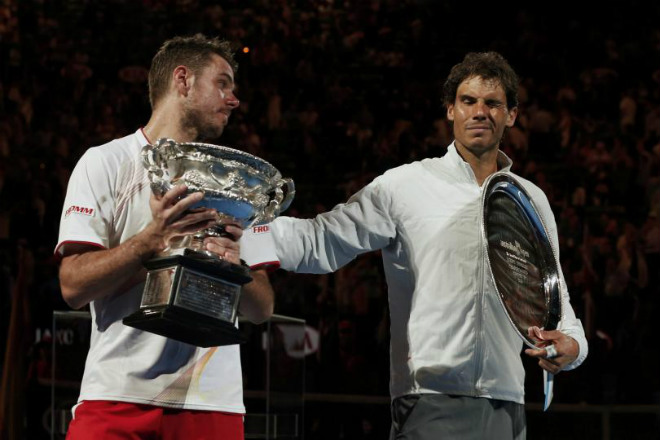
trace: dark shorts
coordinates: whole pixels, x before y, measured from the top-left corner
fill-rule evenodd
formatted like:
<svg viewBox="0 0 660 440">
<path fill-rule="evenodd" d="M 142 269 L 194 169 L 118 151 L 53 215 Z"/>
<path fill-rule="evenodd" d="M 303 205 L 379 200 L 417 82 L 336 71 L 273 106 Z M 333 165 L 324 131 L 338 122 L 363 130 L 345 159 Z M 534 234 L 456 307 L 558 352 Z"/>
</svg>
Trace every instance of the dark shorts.
<svg viewBox="0 0 660 440">
<path fill-rule="evenodd" d="M 244 436 L 242 415 L 212 411 L 201 411 L 163 408 L 154 406 L 123 402 L 105 401 L 85 401 L 75 408 L 74 416 L 67 433 L 67 440 L 87 439 L 133 439 L 137 440 L 148 439 L 191 439 L 208 439 L 243 440 Z"/>
<path fill-rule="evenodd" d="M 392 426 L 390 440 L 442 440 L 446 439 L 477 440 L 524 440 L 526 436 L 526 422 L 524 405 L 507 401 L 461 396 L 454 396 L 438 394 L 419 394 L 399 397 L 392 402 Z"/>
</svg>

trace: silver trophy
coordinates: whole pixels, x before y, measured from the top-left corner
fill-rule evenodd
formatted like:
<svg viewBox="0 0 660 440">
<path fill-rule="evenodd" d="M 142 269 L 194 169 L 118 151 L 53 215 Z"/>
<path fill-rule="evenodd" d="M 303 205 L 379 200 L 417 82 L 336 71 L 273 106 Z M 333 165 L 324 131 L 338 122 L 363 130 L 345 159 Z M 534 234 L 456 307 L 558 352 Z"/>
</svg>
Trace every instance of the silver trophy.
<svg viewBox="0 0 660 440">
<path fill-rule="evenodd" d="M 243 340 L 235 324 L 242 285 L 250 281 L 249 268 L 226 261 L 203 249 L 203 238 L 210 236 L 223 236 L 225 223 L 234 223 L 245 229 L 270 222 L 289 206 L 295 194 L 294 181 L 282 177 L 279 171 L 269 163 L 253 155 L 229 147 L 200 143 L 178 143 L 173 140 L 164 138 L 143 148 L 142 157 L 154 194 L 161 195 L 177 184 L 186 184 L 189 193 L 203 191 L 204 198 L 192 208 L 214 208 L 218 213 L 216 225 L 198 233 L 184 237 L 180 242 L 172 244 L 160 255 L 144 263 L 148 271 L 140 309 L 122 320 L 124 324 L 194 345 L 206 347 L 241 343 Z"/>
<path fill-rule="evenodd" d="M 538 343 L 528 335 L 528 328 L 534 326 L 547 330 L 555 330 L 561 318 L 561 307 L 559 279 L 559 263 L 552 247 L 546 227 L 531 198 L 520 182 L 507 172 L 499 172 L 490 176 L 484 184 L 481 225 L 488 264 L 491 270 L 492 278 L 502 306 L 513 327 L 525 344 L 532 348 L 538 348 Z"/>
</svg>

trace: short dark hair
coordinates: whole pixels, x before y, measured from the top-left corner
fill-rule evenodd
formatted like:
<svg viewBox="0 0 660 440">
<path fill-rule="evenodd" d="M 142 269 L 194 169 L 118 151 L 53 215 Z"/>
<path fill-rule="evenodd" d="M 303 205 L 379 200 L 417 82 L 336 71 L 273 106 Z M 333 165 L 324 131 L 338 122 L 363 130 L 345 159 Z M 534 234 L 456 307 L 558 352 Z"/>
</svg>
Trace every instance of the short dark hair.
<svg viewBox="0 0 660 440">
<path fill-rule="evenodd" d="M 454 103 L 459 85 L 464 81 L 472 77 L 480 77 L 486 80 L 496 80 L 501 84 L 505 91 L 507 102 L 507 107 L 509 110 L 518 106 L 518 90 L 519 80 L 517 75 L 513 69 L 504 57 L 498 53 L 492 52 L 470 52 L 464 57 L 463 61 L 453 66 L 443 87 L 443 101 L 446 106 Z"/>
<path fill-rule="evenodd" d="M 178 65 L 184 65 L 192 70 L 196 75 L 208 64 L 211 54 L 216 54 L 225 59 L 236 73 L 238 66 L 230 42 L 222 40 L 217 37 L 209 38 L 201 34 L 191 36 L 177 36 L 164 42 L 152 60 L 148 78 L 150 104 L 153 109 L 158 101 L 164 96 L 168 89 L 172 72 Z"/>
</svg>

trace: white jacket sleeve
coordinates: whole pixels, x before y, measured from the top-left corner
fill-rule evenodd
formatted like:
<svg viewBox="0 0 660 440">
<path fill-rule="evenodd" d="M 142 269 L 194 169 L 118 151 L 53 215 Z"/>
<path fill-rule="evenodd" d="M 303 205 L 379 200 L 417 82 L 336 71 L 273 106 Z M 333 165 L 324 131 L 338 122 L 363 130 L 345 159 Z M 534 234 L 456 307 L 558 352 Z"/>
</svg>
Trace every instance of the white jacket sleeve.
<svg viewBox="0 0 660 440">
<path fill-rule="evenodd" d="M 565 367 L 564 370 L 570 370 L 578 367 L 586 358 L 588 354 L 588 345 L 584 330 L 581 321 L 577 318 L 570 302 L 570 297 L 563 273 L 561 268 L 561 264 L 558 264 L 559 278 L 559 286 L 561 298 L 562 317 L 557 329 L 576 340 L 579 346 L 579 353 L 577 359 Z M 537 194 L 536 200 L 540 201 L 539 205 L 550 240 L 556 256 L 559 261 L 559 245 L 557 228 L 554 216 L 545 195 Z"/>
<path fill-rule="evenodd" d="M 312 219 L 299 219 L 288 217 L 278 217 L 271 224 L 277 255 L 283 269 L 296 272 L 315 273 L 328 273 L 336 270 L 353 260 L 357 255 L 386 247 L 396 235 L 396 226 L 390 215 L 390 199 L 382 176 L 376 179 L 353 196 L 344 204 L 337 205 L 333 210 L 319 215 Z"/>
</svg>

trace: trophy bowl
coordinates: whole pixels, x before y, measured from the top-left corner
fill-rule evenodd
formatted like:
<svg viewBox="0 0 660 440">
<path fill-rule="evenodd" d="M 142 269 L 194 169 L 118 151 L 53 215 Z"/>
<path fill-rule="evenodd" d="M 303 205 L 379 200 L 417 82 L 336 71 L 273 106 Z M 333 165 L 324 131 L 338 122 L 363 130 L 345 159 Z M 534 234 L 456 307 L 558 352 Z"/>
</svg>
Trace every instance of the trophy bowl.
<svg viewBox="0 0 660 440">
<path fill-rule="evenodd" d="M 156 145 L 146 145 L 142 151 L 143 163 L 148 172 L 153 192 L 158 195 L 165 193 L 175 185 L 186 184 L 190 193 L 202 191 L 205 197 L 196 207 L 215 208 L 219 214 L 219 222 L 233 222 L 245 229 L 253 225 L 270 222 L 289 206 L 295 194 L 295 188 L 292 179 L 282 177 L 280 173 L 273 165 L 258 157 L 242 151 L 222 146 L 200 143 L 178 143 L 170 139 L 159 139 Z"/>
<path fill-rule="evenodd" d="M 162 254 L 146 262 L 147 276 L 140 309 L 122 320 L 124 324 L 194 345 L 207 347 L 244 342 L 235 325 L 240 297 L 241 286 L 251 280 L 248 268 L 228 262 L 202 248 L 204 237 L 224 235 L 224 224 L 231 223 L 245 229 L 255 225 L 269 223 L 290 205 L 295 195 L 293 179 L 283 178 L 275 167 L 263 159 L 242 151 L 223 146 L 201 143 L 178 143 L 172 139 L 161 138 L 153 145 L 146 145 L 142 150 L 142 159 L 154 194 L 161 195 L 177 185 L 186 184 L 187 194 L 203 191 L 203 199 L 191 208 L 213 208 L 218 212 L 216 225 L 189 236 L 167 248 Z"/>
</svg>

